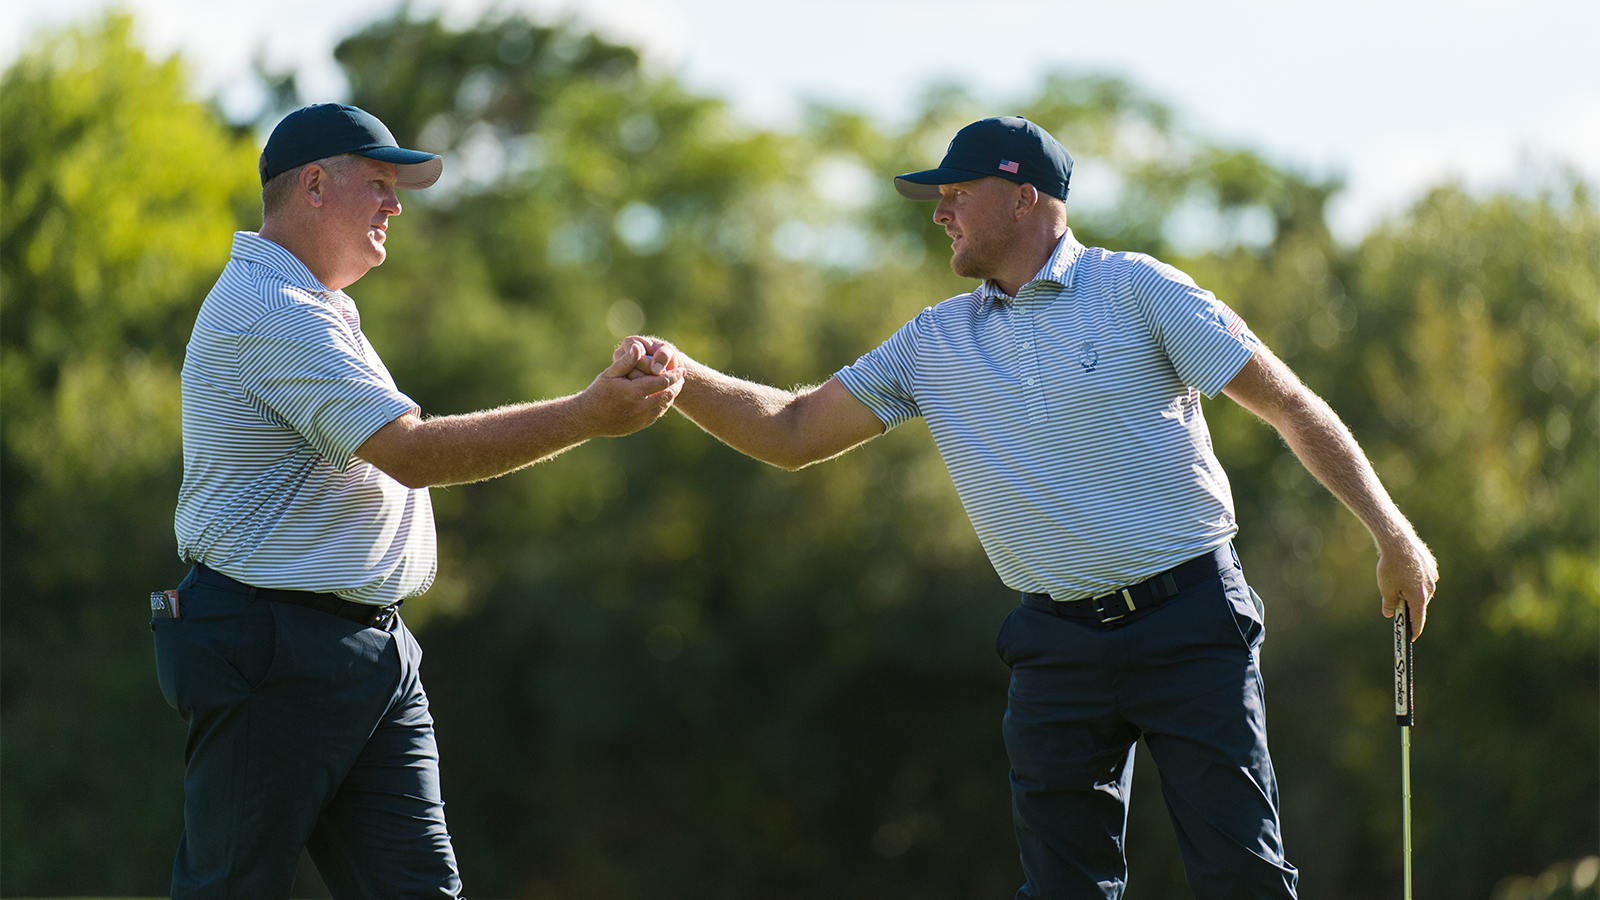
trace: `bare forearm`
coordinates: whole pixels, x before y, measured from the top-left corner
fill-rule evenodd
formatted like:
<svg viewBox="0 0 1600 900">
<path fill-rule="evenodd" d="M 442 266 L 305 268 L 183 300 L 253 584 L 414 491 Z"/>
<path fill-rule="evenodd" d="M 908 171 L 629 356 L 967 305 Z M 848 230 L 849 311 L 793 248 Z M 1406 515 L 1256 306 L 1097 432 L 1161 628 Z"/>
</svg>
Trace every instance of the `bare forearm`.
<svg viewBox="0 0 1600 900">
<path fill-rule="evenodd" d="M 686 371 L 685 386 L 677 401 L 677 408 L 702 428 L 739 452 L 791 471 L 837 455 L 883 433 L 883 422 L 850 395 L 835 378 L 816 388 L 789 391 L 731 377 L 680 355 L 678 364 Z"/>
<path fill-rule="evenodd" d="M 792 470 L 811 462 L 795 452 L 801 437 L 795 405 L 800 396 L 793 392 L 736 378 L 706 367 L 686 357 L 680 357 L 680 364 L 685 370 L 685 386 L 676 403 L 678 409 L 703 429 L 740 452 L 773 465 Z"/>
<path fill-rule="evenodd" d="M 1280 410 L 1278 421 L 1273 423 L 1290 448 L 1305 467 L 1316 478 L 1363 522 L 1380 548 L 1398 541 L 1415 540 L 1416 536 L 1411 524 L 1390 497 L 1362 449 L 1336 413 L 1321 399 L 1307 392 L 1298 402 Z"/>
<path fill-rule="evenodd" d="M 409 487 L 465 483 L 500 476 L 554 455 L 594 437 L 628 435 L 654 422 L 666 412 L 682 385 L 682 374 L 675 372 L 628 378 L 637 358 L 621 355 L 582 392 L 558 399 L 519 404 L 480 412 L 424 420 L 411 413 L 391 421 L 369 437 L 356 454 Z"/>
<path fill-rule="evenodd" d="M 423 419 L 405 416 L 383 427 L 404 432 L 390 436 L 405 443 L 404 455 L 384 466 L 391 476 L 411 487 L 467 483 L 496 477 L 551 457 L 596 436 L 582 414 L 579 394 L 566 397 L 465 414 Z"/>
</svg>

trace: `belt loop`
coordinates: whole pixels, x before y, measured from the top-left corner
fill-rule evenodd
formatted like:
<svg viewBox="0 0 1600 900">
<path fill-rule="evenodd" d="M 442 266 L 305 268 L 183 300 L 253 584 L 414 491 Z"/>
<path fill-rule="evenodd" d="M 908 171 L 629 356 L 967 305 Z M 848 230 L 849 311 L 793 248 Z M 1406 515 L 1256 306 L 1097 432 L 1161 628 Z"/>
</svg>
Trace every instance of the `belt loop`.
<svg viewBox="0 0 1600 900">
<path fill-rule="evenodd" d="M 257 598 L 257 588 L 254 586 L 249 586 L 248 598 L 251 603 L 255 602 Z"/>
</svg>

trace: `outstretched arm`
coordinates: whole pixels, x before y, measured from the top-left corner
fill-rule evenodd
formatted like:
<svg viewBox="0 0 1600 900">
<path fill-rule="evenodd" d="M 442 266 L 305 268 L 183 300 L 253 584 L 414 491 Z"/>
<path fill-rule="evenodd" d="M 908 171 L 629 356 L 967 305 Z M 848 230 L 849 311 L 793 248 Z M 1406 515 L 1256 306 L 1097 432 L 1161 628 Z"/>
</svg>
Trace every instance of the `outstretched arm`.
<svg viewBox="0 0 1600 900">
<path fill-rule="evenodd" d="M 1416 636 L 1422 632 L 1427 608 L 1439 575 L 1434 557 L 1389 496 L 1361 448 L 1336 413 L 1263 345 L 1223 390 L 1229 397 L 1274 427 L 1305 467 L 1353 512 L 1371 532 L 1378 549 L 1377 579 L 1385 617 L 1391 616 L 1401 601 L 1407 601 Z"/>
<path fill-rule="evenodd" d="M 635 376 L 679 370 L 684 373 L 683 388 L 676 401 L 677 408 L 703 429 L 742 453 L 791 471 L 844 452 L 884 432 L 884 423 L 835 378 L 815 387 L 789 391 L 732 377 L 692 360 L 670 344 L 653 338 L 629 337 L 618 349 L 618 360 L 628 356 L 641 360 Z"/>
<path fill-rule="evenodd" d="M 632 380 L 628 377 L 640 357 L 620 355 L 582 392 L 565 397 L 466 414 L 423 419 L 414 413 L 399 416 L 379 429 L 358 448 L 356 455 L 411 488 L 472 482 L 500 476 L 555 455 L 594 437 L 627 435 L 650 424 L 666 412 L 682 385 L 682 372 L 666 372 Z"/>
</svg>

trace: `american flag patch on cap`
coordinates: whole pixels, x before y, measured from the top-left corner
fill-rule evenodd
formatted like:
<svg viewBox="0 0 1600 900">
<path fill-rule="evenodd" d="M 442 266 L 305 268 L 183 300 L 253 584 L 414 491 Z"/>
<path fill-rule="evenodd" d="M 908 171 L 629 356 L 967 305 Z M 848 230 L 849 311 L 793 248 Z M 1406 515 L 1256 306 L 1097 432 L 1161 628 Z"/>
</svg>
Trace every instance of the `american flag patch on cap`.
<svg viewBox="0 0 1600 900">
<path fill-rule="evenodd" d="M 998 167 L 999 169 L 1014 174 L 1019 172 L 1019 163 L 1015 161 L 1001 160 Z"/>
</svg>

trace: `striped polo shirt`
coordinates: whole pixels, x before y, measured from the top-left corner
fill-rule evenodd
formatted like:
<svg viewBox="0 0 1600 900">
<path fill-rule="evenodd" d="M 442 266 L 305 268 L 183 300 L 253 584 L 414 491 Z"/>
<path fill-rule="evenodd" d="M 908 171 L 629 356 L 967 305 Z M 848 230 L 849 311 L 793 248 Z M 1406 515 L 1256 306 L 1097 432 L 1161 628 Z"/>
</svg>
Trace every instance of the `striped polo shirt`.
<svg viewBox="0 0 1600 900">
<path fill-rule="evenodd" d="M 1050 594 L 1060 601 L 1095 596 L 1140 580 L 1228 542 L 1237 531 L 1228 479 L 1213 451 L 1199 399 L 1220 392 L 1260 345 L 1238 315 L 1180 271 L 1145 255 L 1084 248 L 1068 230 L 1042 270 L 1011 299 L 991 283 L 924 310 L 887 340 L 835 376 L 890 428 L 917 416 L 924 417 L 982 545 L 1003 582 L 1015 590 Z"/>
<path fill-rule="evenodd" d="M 361 331 L 357 309 L 348 295 L 327 288 L 288 250 L 251 232 L 236 232 L 230 260 L 200 308 L 181 372 L 184 475 L 175 517 L 179 555 L 257 587 L 332 592 L 350 600 L 381 605 L 420 594 L 430 586 L 436 571 L 435 528 L 428 489 L 409 489 L 353 454 L 380 427 L 419 406 L 402 393 Z"/>
</svg>

